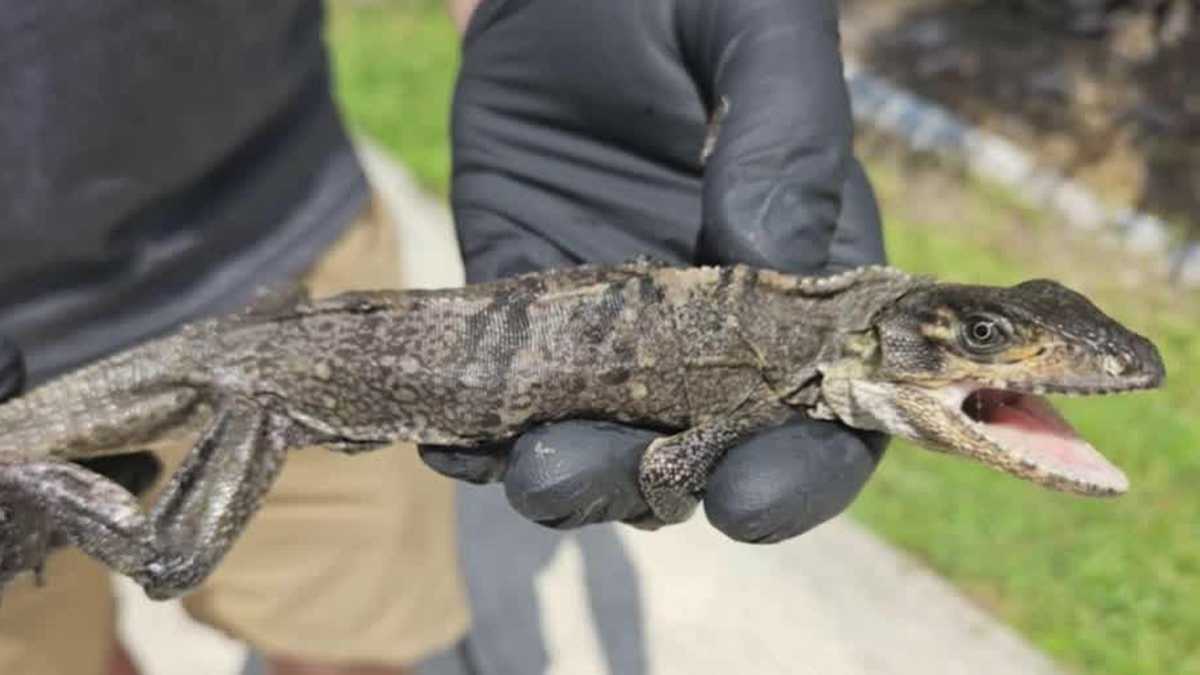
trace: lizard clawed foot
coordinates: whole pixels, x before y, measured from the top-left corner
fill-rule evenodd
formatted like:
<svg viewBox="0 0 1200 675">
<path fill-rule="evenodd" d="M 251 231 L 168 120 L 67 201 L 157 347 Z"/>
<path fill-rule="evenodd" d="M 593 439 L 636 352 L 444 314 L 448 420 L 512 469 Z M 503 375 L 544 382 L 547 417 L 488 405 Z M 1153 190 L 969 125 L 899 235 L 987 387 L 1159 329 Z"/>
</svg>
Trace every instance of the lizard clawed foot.
<svg viewBox="0 0 1200 675">
<path fill-rule="evenodd" d="M 65 544 L 63 538 L 55 533 L 49 516 L 40 506 L 26 500 L 15 499 L 7 495 L 0 502 L 0 589 L 20 573 L 31 570 L 35 575 L 40 586 L 42 582 L 42 572 L 46 558 L 53 549 Z"/>
<path fill-rule="evenodd" d="M 639 465 L 638 480 L 643 499 L 650 508 L 655 519 L 667 525 L 683 522 L 691 517 L 699 503 L 713 468 L 729 448 L 744 440 L 757 431 L 779 424 L 793 414 L 786 406 L 777 402 L 768 402 L 725 416 L 718 416 L 671 436 L 658 438 L 647 447 Z"/>
<path fill-rule="evenodd" d="M 34 498 L 17 490 L 7 489 L 0 498 L 0 588 L 22 572 L 32 571 L 41 585 L 45 560 L 52 551 L 67 545 L 67 539 L 62 532 L 54 527 L 52 516 L 46 506 Z M 143 452 L 124 456 L 104 457 L 77 462 L 82 466 L 110 479 L 135 494 L 143 492 L 152 484 L 161 468 L 160 462 L 152 454 Z M 8 474 L 3 482 L 10 485 L 21 483 L 17 473 L 32 470 L 36 464 L 19 461 L 0 462 L 0 473 Z"/>
<path fill-rule="evenodd" d="M 639 469 L 639 486 L 643 498 L 650 509 L 650 514 L 630 524 L 642 529 L 653 530 L 665 525 L 680 523 L 690 519 L 700 501 L 698 493 L 703 485 L 703 479 L 707 474 L 707 467 L 691 462 L 690 431 L 673 436 L 658 438 L 647 447 Z"/>
<path fill-rule="evenodd" d="M 646 531 L 655 531 L 661 528 L 667 524 L 662 520 L 655 516 L 652 510 L 635 517 L 620 521 L 632 527 Z"/>
<path fill-rule="evenodd" d="M 700 501 L 700 497 L 687 492 L 664 489 L 661 485 L 650 487 L 643 485 L 643 496 L 652 509 L 652 515 L 627 523 L 641 529 L 653 531 L 665 525 L 675 524 L 684 522 L 692 516 Z"/>
</svg>

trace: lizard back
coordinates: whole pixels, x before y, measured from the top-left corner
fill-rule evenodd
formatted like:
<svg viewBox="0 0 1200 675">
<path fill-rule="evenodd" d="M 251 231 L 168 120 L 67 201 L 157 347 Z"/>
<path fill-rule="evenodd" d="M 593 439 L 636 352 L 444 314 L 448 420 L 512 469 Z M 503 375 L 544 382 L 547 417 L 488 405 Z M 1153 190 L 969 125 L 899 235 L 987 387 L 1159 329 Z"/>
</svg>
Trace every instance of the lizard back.
<svg viewBox="0 0 1200 675">
<path fill-rule="evenodd" d="M 725 329 L 719 316 L 695 317 L 696 308 L 713 305 L 702 296 L 717 282 L 717 271 L 675 270 L 640 263 L 608 268 L 584 267 L 449 290 L 354 292 L 299 305 L 268 320 L 227 326 L 221 340 L 230 347 L 211 370 L 215 387 L 277 402 L 290 417 L 314 433 L 318 442 L 371 446 L 400 439 L 429 443 L 474 444 L 507 438 L 536 423 L 568 418 L 604 419 L 663 429 L 682 429 L 704 412 L 736 405 L 759 380 L 755 355 Z M 688 394 L 691 363 L 728 378 L 723 394 L 715 401 L 711 391 L 699 402 Z M 708 320 L 710 330 L 677 331 L 680 321 L 695 323 Z"/>
</svg>

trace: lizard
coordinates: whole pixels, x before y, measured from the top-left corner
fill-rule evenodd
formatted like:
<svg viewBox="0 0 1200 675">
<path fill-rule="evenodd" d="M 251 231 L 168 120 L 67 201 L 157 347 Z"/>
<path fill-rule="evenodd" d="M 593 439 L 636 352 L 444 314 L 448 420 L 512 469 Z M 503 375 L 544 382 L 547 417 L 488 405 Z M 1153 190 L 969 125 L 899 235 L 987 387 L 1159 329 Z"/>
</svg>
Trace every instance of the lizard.
<svg viewBox="0 0 1200 675">
<path fill-rule="evenodd" d="M 655 524 L 680 523 L 692 514 L 712 468 L 731 445 L 799 414 L 902 437 L 927 448 L 962 456 L 1054 489 L 1099 497 L 1126 491 L 1127 477 L 1074 431 L 1040 394 L 1095 394 L 1158 387 L 1166 373 L 1155 345 L 1109 317 L 1082 295 L 1048 279 L 1001 287 L 948 283 L 886 267 L 862 267 L 831 276 L 805 277 L 745 266 L 677 267 L 642 259 L 620 265 L 580 266 L 445 290 L 360 291 L 312 301 L 305 294 L 277 295 L 232 315 L 200 320 L 75 371 L 0 406 L 0 500 L 10 505 L 0 519 L 0 577 L 41 565 L 53 533 L 139 583 L 151 598 L 170 598 L 199 584 L 221 559 L 264 497 L 290 448 L 320 446 L 347 453 L 364 452 L 402 440 L 426 444 L 478 446 L 513 437 L 537 424 L 572 418 L 607 420 L 660 430 L 639 463 L 637 481 Z M 156 440 L 198 438 L 153 505 L 144 510 L 128 490 L 68 460 L 121 453 Z"/>
</svg>

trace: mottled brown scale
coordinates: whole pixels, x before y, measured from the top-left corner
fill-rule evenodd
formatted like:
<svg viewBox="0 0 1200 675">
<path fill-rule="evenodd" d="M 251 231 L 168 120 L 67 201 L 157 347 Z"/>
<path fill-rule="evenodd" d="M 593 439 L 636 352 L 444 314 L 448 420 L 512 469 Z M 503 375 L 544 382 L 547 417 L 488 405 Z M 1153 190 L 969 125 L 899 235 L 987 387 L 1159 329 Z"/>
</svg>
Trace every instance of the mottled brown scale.
<svg viewBox="0 0 1200 675">
<path fill-rule="evenodd" d="M 476 444 L 513 436 L 532 424 L 574 417 L 606 419 L 676 430 L 706 418 L 730 412 L 754 398 L 768 395 L 765 361 L 781 350 L 770 346 L 780 335 L 743 329 L 742 323 L 760 324 L 762 311 L 784 309 L 744 303 L 744 290 L 758 281 L 748 270 L 729 283 L 722 283 L 719 269 L 692 270 L 631 266 L 602 274 L 532 277 L 457 290 L 396 293 L 353 293 L 311 303 L 292 313 L 270 317 L 268 330 L 255 321 L 226 328 L 225 342 L 242 345 L 216 356 L 217 363 L 203 365 L 213 376 L 212 388 L 258 400 L 275 400 L 320 441 L 370 445 L 400 438 L 426 443 Z M 810 363 L 815 352 L 787 356 Z"/>
</svg>

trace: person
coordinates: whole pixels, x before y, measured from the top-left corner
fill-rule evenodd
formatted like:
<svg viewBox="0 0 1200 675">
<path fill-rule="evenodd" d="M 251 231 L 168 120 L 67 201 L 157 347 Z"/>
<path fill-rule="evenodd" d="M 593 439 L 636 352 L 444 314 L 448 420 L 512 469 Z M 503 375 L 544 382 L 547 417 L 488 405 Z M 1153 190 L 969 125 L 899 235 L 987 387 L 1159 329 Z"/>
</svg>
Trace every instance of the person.
<svg viewBox="0 0 1200 675">
<path fill-rule="evenodd" d="M 0 333 L 12 337 L 6 377 L 15 378 L 22 353 L 31 385 L 193 318 L 237 307 L 260 285 L 302 276 L 322 290 L 396 283 L 389 239 L 331 99 L 318 0 L 193 5 L 129 0 L 121 3 L 16 3 L 0 16 L 0 90 L 11 92 L 0 112 L 0 197 L 6 225 L 0 232 Z M 611 0 L 450 0 L 451 11 L 465 33 L 454 106 L 452 207 L 469 282 L 581 262 L 618 262 L 644 253 L 678 264 L 746 263 L 813 275 L 883 260 L 879 218 L 867 179 L 851 152 L 851 124 L 839 53 L 836 9 L 832 0 Z M 453 564 L 450 489 L 413 463 L 416 453 L 399 447 L 348 460 L 333 453 L 295 452 L 265 507 L 210 580 L 184 600 L 189 613 L 265 651 L 269 673 L 403 673 L 422 653 L 457 639 L 468 622 Z M 882 456 L 884 438 L 799 418 L 737 447 L 716 467 L 703 501 L 708 520 L 735 540 L 767 543 L 796 536 L 846 508 Z M 426 464 L 461 481 L 501 481 L 514 509 L 551 528 L 645 519 L 632 468 L 652 432 L 579 419 L 536 429 L 501 447 L 420 449 Z M 0 671 L 48 675 L 134 672 L 113 638 L 113 608 L 102 571 L 67 551 L 51 558 L 46 589 L 14 583 L 0 609 Z M 541 443 L 559 449 L 552 465 L 533 449 Z"/>
</svg>

